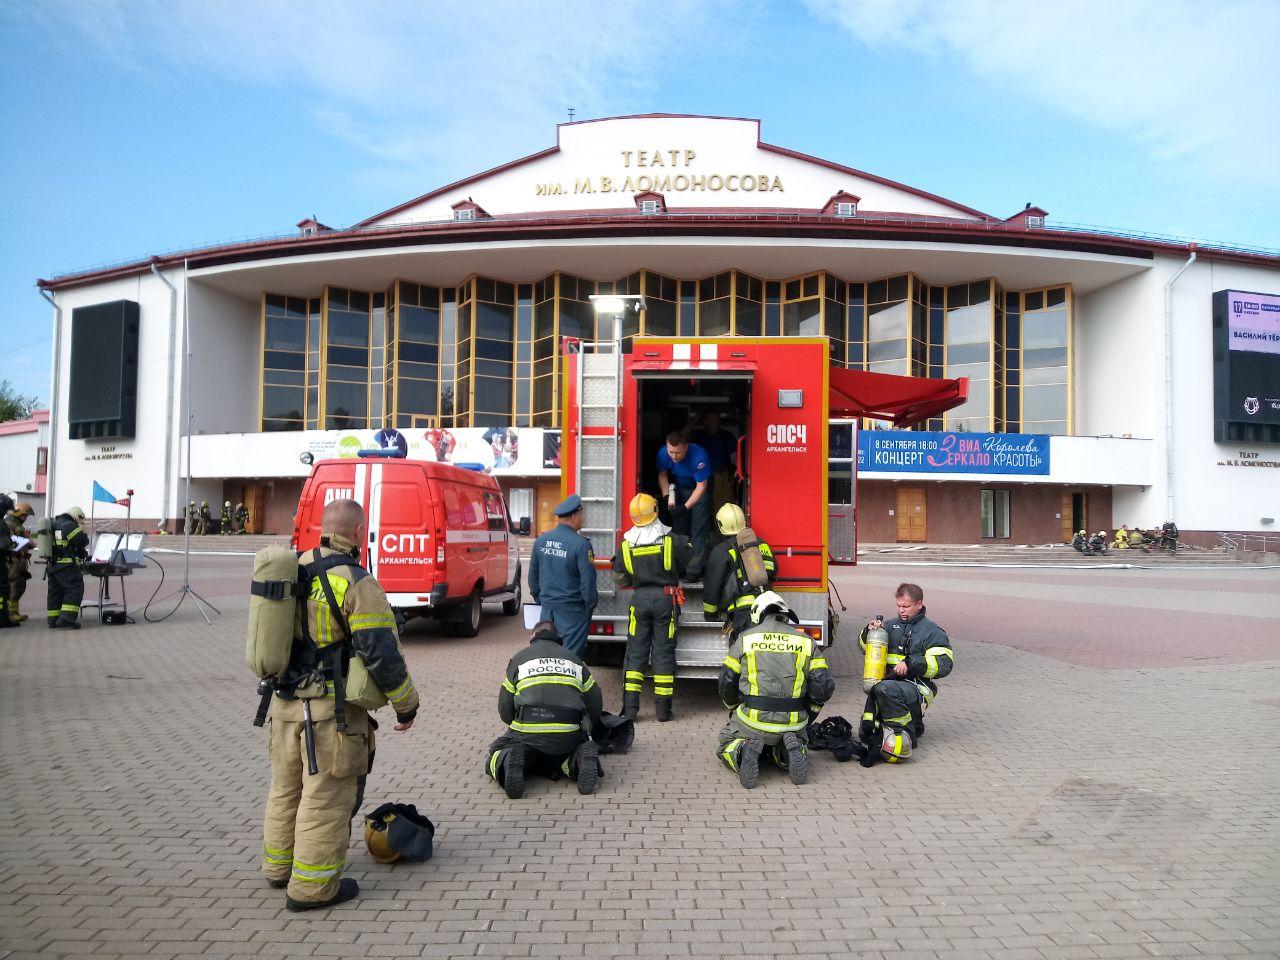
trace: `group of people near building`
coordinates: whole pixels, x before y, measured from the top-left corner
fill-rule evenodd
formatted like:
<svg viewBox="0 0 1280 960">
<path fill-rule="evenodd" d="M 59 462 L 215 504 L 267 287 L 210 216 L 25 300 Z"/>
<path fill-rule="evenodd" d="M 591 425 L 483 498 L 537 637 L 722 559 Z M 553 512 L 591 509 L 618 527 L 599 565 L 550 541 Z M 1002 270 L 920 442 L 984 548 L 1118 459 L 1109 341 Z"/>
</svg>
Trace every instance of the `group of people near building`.
<svg viewBox="0 0 1280 960">
<path fill-rule="evenodd" d="M 89 539 L 82 527 L 84 512 L 78 507 L 72 507 L 52 518 L 45 533 L 38 537 L 25 526 L 34 513 L 31 503 L 15 502 L 11 496 L 0 493 L 0 512 L 3 516 L 3 524 L 0 528 L 0 558 L 5 576 L 5 596 L 0 608 L 0 628 L 16 628 L 29 618 L 20 611 L 20 602 L 25 593 L 34 549 L 39 545 L 39 552 L 46 564 L 47 601 L 46 623 L 49 628 L 80 629 L 80 609 L 84 592 L 83 565 L 89 558 Z"/>
<path fill-rule="evenodd" d="M 196 501 L 190 500 L 186 512 L 187 531 L 192 535 L 207 535 L 215 533 L 226 535 L 247 533 L 250 520 L 250 512 L 243 502 L 237 503 L 234 508 L 228 499 L 221 507 L 219 519 L 215 522 L 207 500 L 202 500 L 197 508 Z"/>
<path fill-rule="evenodd" d="M 271 783 L 265 818 L 262 869 L 272 887 L 286 888 L 286 907 L 296 911 L 334 906 L 358 895 L 357 881 L 342 876 L 353 817 L 360 807 L 374 754 L 376 721 L 344 692 L 344 672 L 354 675 L 356 665 L 394 710 L 397 733 L 412 729 L 420 702 L 400 647 L 394 614 L 380 585 L 358 562 L 367 522 L 360 504 L 342 498 L 325 506 L 320 547 L 298 558 L 305 581 L 288 666 L 266 686 L 259 718 L 270 712 Z M 522 797 L 530 775 L 569 779 L 584 796 L 597 791 L 603 771 L 593 730 L 636 721 L 646 670 L 651 671 L 657 720 L 671 721 L 681 583 L 697 556 L 689 537 L 660 522 L 655 497 L 641 493 L 628 504 L 631 521 L 613 563 L 613 578 L 631 591 L 621 715 L 605 713 L 602 693 L 583 657 L 597 587 L 591 543 L 581 536 L 584 503 L 574 494 L 556 508 L 561 524 L 537 539 L 529 574 L 529 590 L 544 612 L 529 641 L 511 659 L 498 686 L 498 715 L 508 729 L 485 751 L 485 771 L 512 799 Z M 759 784 L 761 759 L 770 759 L 800 785 L 809 777 L 809 729 L 836 689 L 822 650 L 771 586 L 778 564 L 767 544 L 738 539 L 747 522 L 740 506 L 728 502 L 715 515 L 722 538 L 706 562 L 705 614 L 723 619 L 730 643 L 716 685 L 729 716 L 713 752 L 747 789 Z M 897 617 L 871 620 L 861 635 L 883 628 L 888 633 L 887 676 L 869 689 L 858 731 L 864 765 L 868 759 L 904 760 L 924 732 L 923 715 L 954 659 L 946 633 L 926 617 L 921 588 L 905 583 L 896 590 Z M 366 839 L 374 851 L 375 826 L 379 851 L 386 852 L 387 824 L 366 822 Z M 401 836 L 421 836 L 422 825 L 405 817 Z"/>
<path fill-rule="evenodd" d="M 1112 549 L 1139 549 L 1145 552 L 1168 549 L 1172 554 L 1178 550 L 1179 532 L 1175 523 L 1170 519 L 1159 528 L 1153 528 L 1145 531 L 1138 527 L 1130 528 L 1124 524 L 1114 532 L 1114 538 L 1105 529 L 1092 534 L 1085 530 L 1078 531 L 1072 538 L 1071 546 L 1085 556 L 1106 553 Z"/>
</svg>

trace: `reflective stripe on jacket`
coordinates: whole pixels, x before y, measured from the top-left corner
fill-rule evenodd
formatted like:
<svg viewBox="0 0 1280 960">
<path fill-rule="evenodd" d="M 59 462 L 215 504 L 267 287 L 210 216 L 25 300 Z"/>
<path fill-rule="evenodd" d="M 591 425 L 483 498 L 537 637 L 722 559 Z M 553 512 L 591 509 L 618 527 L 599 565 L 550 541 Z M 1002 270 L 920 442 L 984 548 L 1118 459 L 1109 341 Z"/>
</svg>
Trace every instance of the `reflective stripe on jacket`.
<svg viewBox="0 0 1280 960">
<path fill-rule="evenodd" d="M 718 680 L 719 693 L 726 706 L 735 709 L 736 718 L 749 727 L 768 733 L 779 733 L 804 729 L 808 725 L 810 708 L 819 709 L 834 693 L 835 683 L 826 662 L 811 637 L 790 623 L 769 615 L 762 623 L 743 631 L 726 655 Z"/>
</svg>

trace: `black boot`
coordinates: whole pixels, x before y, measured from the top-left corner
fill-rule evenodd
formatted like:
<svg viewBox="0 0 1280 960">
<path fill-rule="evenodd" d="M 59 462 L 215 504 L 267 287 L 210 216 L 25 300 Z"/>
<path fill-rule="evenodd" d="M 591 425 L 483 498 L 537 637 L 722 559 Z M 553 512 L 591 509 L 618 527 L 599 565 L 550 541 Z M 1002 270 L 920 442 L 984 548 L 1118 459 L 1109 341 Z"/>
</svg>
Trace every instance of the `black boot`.
<svg viewBox="0 0 1280 960">
<path fill-rule="evenodd" d="M 503 787 L 509 799 L 519 799 L 523 797 L 525 788 L 524 769 L 526 754 L 524 746 L 518 744 L 507 749 L 506 755 L 502 759 Z"/>
<path fill-rule="evenodd" d="M 760 740 L 754 739 L 748 739 L 743 744 L 740 750 L 738 760 L 738 772 L 741 785 L 745 788 L 752 789 L 758 785 L 760 773 L 759 765 L 763 746 Z"/>
<path fill-rule="evenodd" d="M 0 604 L 0 629 L 6 628 L 17 627 L 19 624 L 12 621 L 4 604 Z"/>
<path fill-rule="evenodd" d="M 793 784 L 800 785 L 807 782 L 809 770 L 809 759 L 807 747 L 803 741 L 794 733 L 784 733 L 782 744 L 785 753 L 787 770 Z"/>
<path fill-rule="evenodd" d="M 588 740 L 577 748 L 575 755 L 575 761 L 577 765 L 577 775 L 576 779 L 578 792 L 585 796 L 595 793 L 599 786 L 600 774 L 601 770 L 598 759 L 599 753 L 597 745 L 592 741 Z"/>
<path fill-rule="evenodd" d="M 359 894 L 359 887 L 357 881 L 352 878 L 342 878 L 339 883 L 339 890 L 331 900 L 318 902 L 304 901 L 296 901 L 286 896 L 286 907 L 291 911 L 297 912 L 328 908 L 354 899 Z"/>
<path fill-rule="evenodd" d="M 635 720 L 638 715 L 640 704 L 640 693 L 633 691 L 624 691 L 623 704 L 621 712 L 621 716 L 629 720 Z"/>
<path fill-rule="evenodd" d="M 656 717 L 659 722 L 667 722 L 673 719 L 672 706 L 672 696 L 661 696 L 655 698 L 655 713 Z"/>
<path fill-rule="evenodd" d="M 78 618 L 74 618 L 64 614 L 59 616 L 57 623 L 58 628 L 63 628 L 77 630 L 81 629 L 81 625 Z"/>
</svg>

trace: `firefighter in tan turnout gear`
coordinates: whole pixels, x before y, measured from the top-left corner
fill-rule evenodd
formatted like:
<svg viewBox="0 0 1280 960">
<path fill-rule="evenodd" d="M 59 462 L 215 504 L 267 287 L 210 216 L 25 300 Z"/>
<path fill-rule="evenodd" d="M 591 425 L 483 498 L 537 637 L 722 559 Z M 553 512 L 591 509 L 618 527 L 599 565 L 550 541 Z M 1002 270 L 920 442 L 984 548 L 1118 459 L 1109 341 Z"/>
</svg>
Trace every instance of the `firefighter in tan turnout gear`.
<svg viewBox="0 0 1280 960">
<path fill-rule="evenodd" d="M 622 716 L 634 720 L 638 714 L 646 664 L 652 666 L 656 717 L 660 722 L 671 721 L 676 663 L 675 649 L 679 609 L 679 583 L 691 560 L 693 552 L 689 539 L 673 532 L 658 519 L 656 501 L 651 495 L 641 493 L 634 496 L 628 508 L 634 525 L 625 533 L 612 562 L 614 579 L 619 585 L 633 589 L 629 607 L 628 636 L 624 658 L 624 693 Z"/>
<path fill-rule="evenodd" d="M 348 700 L 336 703 L 335 690 L 339 676 L 353 680 L 357 661 L 395 711 L 397 732 L 411 729 L 420 703 L 400 650 L 395 619 L 382 587 L 355 560 L 364 536 L 364 510 L 351 499 L 330 502 L 323 512 L 321 547 L 298 557 L 305 599 L 298 602 L 293 642 L 285 669 L 275 678 L 270 720 L 271 780 L 264 825 L 263 871 L 273 887 L 288 887 L 286 906 L 292 910 L 305 910 L 343 903 L 359 894 L 356 880 L 342 877 L 352 818 L 360 806 L 373 752 L 375 724 L 362 706 Z M 308 771 L 313 757 L 318 770 Z"/>
<path fill-rule="evenodd" d="M 755 625 L 743 631 L 727 653 L 718 680 L 720 698 L 732 712 L 720 736 L 718 756 L 725 765 L 738 773 L 741 785 L 749 789 L 759 784 L 759 760 L 766 747 L 777 765 L 787 770 L 794 784 L 807 782 L 809 764 L 806 728 L 834 693 L 835 681 L 813 639 L 798 627 L 798 619 L 779 595 L 769 590 L 756 599 L 751 610 Z"/>
</svg>

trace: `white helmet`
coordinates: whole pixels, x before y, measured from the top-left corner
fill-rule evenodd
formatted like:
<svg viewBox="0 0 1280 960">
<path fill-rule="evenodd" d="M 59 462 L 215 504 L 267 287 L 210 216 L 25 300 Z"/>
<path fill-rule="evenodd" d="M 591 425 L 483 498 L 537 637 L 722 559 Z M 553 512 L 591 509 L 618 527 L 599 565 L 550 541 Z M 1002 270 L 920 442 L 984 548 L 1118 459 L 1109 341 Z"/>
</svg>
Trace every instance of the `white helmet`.
<svg viewBox="0 0 1280 960">
<path fill-rule="evenodd" d="M 751 608 L 751 622 L 758 624 L 768 612 L 772 612 L 780 616 L 790 618 L 793 622 L 798 623 L 798 618 L 780 595 L 773 591 L 766 591 L 755 599 Z"/>
</svg>

